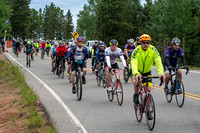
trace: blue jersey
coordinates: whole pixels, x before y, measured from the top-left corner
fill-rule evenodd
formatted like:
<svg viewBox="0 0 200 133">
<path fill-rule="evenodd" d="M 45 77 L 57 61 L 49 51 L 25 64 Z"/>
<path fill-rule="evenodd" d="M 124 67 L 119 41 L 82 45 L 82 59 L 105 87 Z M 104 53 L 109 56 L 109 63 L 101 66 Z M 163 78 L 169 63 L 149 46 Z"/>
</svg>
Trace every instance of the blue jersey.
<svg viewBox="0 0 200 133">
<path fill-rule="evenodd" d="M 126 55 L 125 52 L 126 49 L 128 53 L 128 56 L 130 56 L 136 47 L 134 44 L 132 47 L 128 44 L 127 43 L 124 47 L 124 55 Z"/>
<path fill-rule="evenodd" d="M 181 47 L 178 48 L 178 50 L 175 50 L 171 47 L 173 46 L 169 46 L 165 51 L 165 57 L 168 57 L 169 58 L 170 66 L 171 66 L 175 67 L 177 63 L 178 57 L 183 57 L 184 55 L 183 51 Z M 166 64 L 166 61 L 163 63 Z"/>
<path fill-rule="evenodd" d="M 56 51 L 57 46 L 56 48 L 53 44 L 53 46 L 51 46 L 51 48 L 53 52 L 53 54 L 54 54 L 58 53 Z"/>
<path fill-rule="evenodd" d="M 105 49 L 106 49 L 105 47 L 102 51 L 100 48 L 97 48 L 96 53 L 96 58 L 97 62 L 105 62 Z"/>
</svg>

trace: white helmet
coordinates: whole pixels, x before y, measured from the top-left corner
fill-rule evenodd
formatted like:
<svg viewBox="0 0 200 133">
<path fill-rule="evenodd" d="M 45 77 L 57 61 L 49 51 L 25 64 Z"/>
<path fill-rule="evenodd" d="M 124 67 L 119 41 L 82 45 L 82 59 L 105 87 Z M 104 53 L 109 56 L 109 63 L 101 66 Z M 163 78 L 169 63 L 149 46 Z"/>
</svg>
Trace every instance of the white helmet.
<svg viewBox="0 0 200 133">
<path fill-rule="evenodd" d="M 54 45 L 58 45 L 58 44 L 57 40 L 55 43 L 54 41 Z"/>
</svg>

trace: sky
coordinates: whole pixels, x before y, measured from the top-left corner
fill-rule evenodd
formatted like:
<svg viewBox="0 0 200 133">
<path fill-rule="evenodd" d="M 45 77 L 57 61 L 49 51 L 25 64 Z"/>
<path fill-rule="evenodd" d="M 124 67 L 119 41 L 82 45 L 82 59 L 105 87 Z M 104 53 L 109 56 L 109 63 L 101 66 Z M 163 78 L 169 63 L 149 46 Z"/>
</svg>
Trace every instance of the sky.
<svg viewBox="0 0 200 133">
<path fill-rule="evenodd" d="M 31 0 L 30 7 L 31 8 L 33 8 L 39 11 L 39 8 L 42 8 L 42 10 L 44 9 L 46 5 L 50 5 L 52 1 L 55 5 L 55 6 L 59 7 L 63 10 L 64 10 L 65 15 L 67 12 L 69 8 L 72 15 L 73 19 L 73 23 L 75 28 L 74 30 L 76 30 L 77 22 L 77 16 L 79 13 L 79 11 L 83 10 L 84 3 L 85 4 L 89 5 L 88 4 L 87 0 Z M 141 0 L 141 3 L 144 3 L 145 0 Z"/>
</svg>

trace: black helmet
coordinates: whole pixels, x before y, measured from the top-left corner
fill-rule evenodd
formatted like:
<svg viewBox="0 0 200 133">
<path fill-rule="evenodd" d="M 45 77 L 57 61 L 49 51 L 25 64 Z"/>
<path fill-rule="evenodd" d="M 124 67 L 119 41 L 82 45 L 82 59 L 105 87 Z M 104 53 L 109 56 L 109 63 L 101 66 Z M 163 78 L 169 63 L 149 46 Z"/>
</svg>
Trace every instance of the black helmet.
<svg viewBox="0 0 200 133">
<path fill-rule="evenodd" d="M 172 44 L 179 45 L 181 42 L 179 38 L 173 38 L 172 40 Z"/>
<path fill-rule="evenodd" d="M 110 40 L 110 45 L 118 45 L 118 41 L 114 39 Z"/>
</svg>

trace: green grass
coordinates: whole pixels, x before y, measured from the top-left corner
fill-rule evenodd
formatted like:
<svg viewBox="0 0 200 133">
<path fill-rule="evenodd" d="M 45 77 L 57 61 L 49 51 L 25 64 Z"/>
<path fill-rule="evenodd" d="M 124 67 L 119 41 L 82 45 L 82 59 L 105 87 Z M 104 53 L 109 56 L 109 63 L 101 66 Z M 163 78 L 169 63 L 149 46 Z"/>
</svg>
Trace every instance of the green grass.
<svg viewBox="0 0 200 133">
<path fill-rule="evenodd" d="M 32 128 L 36 128 L 42 127 L 43 121 L 45 116 L 41 115 L 39 115 L 36 106 L 37 108 L 37 102 L 38 98 L 36 94 L 30 89 L 26 83 L 24 76 L 21 72 L 19 68 L 17 66 L 13 66 L 9 61 L 0 60 L 0 79 L 4 81 L 10 85 L 14 88 L 20 88 L 20 91 L 17 93 L 22 96 L 21 97 L 20 101 L 19 101 L 16 99 L 13 100 L 12 104 L 9 105 L 11 106 L 15 103 L 20 103 L 18 104 L 22 105 L 22 109 L 19 110 L 19 117 L 20 117 L 27 113 L 29 114 L 28 119 L 27 125 L 30 130 L 32 130 Z M 49 128 L 44 129 L 43 133 L 56 133 L 55 129 L 54 128 L 51 124 L 51 123 L 47 125 Z M 11 116 L 10 119 L 14 124 L 16 122 L 16 118 L 13 116 Z M 49 125 L 51 126 L 48 126 Z"/>
</svg>

